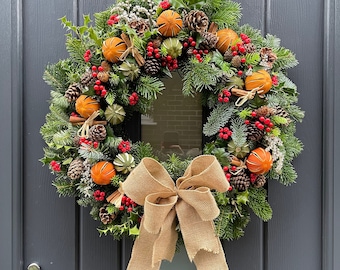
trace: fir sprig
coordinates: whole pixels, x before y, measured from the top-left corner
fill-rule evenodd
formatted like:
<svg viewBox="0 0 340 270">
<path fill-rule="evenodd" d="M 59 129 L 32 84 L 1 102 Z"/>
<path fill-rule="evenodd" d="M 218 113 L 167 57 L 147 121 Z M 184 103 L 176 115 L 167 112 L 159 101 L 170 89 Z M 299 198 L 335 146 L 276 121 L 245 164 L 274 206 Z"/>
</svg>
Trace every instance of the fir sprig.
<svg viewBox="0 0 340 270">
<path fill-rule="evenodd" d="M 208 116 L 207 121 L 203 126 L 203 134 L 208 137 L 218 133 L 219 129 L 219 128 L 224 127 L 224 125 L 228 122 L 232 115 L 233 114 L 234 106 L 230 104 L 223 104 L 219 103 L 214 109 L 211 113 L 209 117 Z"/>
</svg>

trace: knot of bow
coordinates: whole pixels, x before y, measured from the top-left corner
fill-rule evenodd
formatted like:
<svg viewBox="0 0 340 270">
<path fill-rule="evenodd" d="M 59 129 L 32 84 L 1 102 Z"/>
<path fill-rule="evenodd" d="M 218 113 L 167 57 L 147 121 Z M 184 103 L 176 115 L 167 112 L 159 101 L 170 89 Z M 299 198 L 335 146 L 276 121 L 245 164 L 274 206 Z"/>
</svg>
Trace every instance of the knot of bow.
<svg viewBox="0 0 340 270">
<path fill-rule="evenodd" d="M 178 236 L 176 229 L 177 223 L 176 216 L 182 235 L 189 260 L 194 262 L 198 270 L 227 270 L 228 268 L 221 243 L 216 235 L 213 221 L 219 214 L 219 209 L 210 190 L 224 192 L 228 190 L 229 184 L 219 163 L 215 157 L 210 155 L 201 155 L 192 161 L 182 176 L 175 183 L 162 165 L 152 158 L 144 158 L 140 163 L 131 173 L 122 185 L 123 191 L 137 203 L 144 206 L 144 215 L 141 222 L 140 234 L 135 242 L 127 270 L 155 270 L 159 269 L 162 259 L 171 261 L 174 255 Z"/>
</svg>

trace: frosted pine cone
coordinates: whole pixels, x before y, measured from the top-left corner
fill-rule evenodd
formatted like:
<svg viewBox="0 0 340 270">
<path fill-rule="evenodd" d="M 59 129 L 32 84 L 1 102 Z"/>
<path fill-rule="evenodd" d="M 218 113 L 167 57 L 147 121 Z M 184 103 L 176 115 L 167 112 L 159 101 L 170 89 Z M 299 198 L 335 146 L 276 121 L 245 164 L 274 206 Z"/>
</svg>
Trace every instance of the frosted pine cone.
<svg viewBox="0 0 340 270">
<path fill-rule="evenodd" d="M 201 35 L 203 39 L 203 40 L 200 45 L 201 48 L 204 49 L 211 49 L 215 48 L 216 45 L 218 41 L 218 39 L 217 35 L 209 32 L 203 32 Z"/>
<path fill-rule="evenodd" d="M 107 134 L 105 126 L 103 125 L 98 124 L 91 127 L 89 131 L 89 138 L 93 141 L 97 141 L 99 142 L 105 140 Z"/>
<path fill-rule="evenodd" d="M 74 101 L 81 95 L 82 91 L 81 87 L 78 83 L 74 83 L 69 86 L 64 95 L 67 99 L 70 102 Z"/>
<path fill-rule="evenodd" d="M 76 159 L 71 162 L 69 167 L 68 170 L 67 175 L 71 180 L 75 180 L 79 178 L 80 178 L 81 175 L 84 169 L 83 161 L 80 159 Z"/>
<path fill-rule="evenodd" d="M 116 217 L 116 215 L 114 214 L 109 214 L 106 208 L 106 205 L 102 207 L 99 210 L 99 218 L 100 218 L 102 223 L 106 225 L 109 224 L 111 224 Z"/>
<path fill-rule="evenodd" d="M 93 71 L 89 70 L 85 72 L 81 78 L 81 81 L 80 81 L 82 85 L 86 86 L 90 86 L 95 84 L 96 79 L 97 78 L 93 77 L 92 72 Z"/>
</svg>

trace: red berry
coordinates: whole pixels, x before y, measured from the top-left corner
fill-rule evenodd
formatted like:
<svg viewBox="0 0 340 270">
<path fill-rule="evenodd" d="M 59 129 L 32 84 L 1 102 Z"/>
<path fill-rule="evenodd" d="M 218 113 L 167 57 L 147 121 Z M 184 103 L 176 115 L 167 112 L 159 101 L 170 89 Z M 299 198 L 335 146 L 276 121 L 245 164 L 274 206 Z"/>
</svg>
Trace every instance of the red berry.
<svg viewBox="0 0 340 270">
<path fill-rule="evenodd" d="M 226 173 L 229 169 L 228 166 L 224 166 L 223 169 Z"/>
<path fill-rule="evenodd" d="M 247 40 L 246 38 L 244 42 L 247 44 L 251 43 L 251 39 L 249 38 L 247 38 Z"/>
<path fill-rule="evenodd" d="M 98 148 L 99 143 L 96 141 L 94 143 L 93 141 L 93 146 L 94 148 Z"/>
<path fill-rule="evenodd" d="M 227 135 L 229 134 L 223 134 L 223 139 L 226 140 L 227 140 L 229 136 Z"/>
<path fill-rule="evenodd" d="M 260 124 L 256 127 L 259 128 L 261 130 L 265 129 L 264 128 L 264 125 L 262 124 Z"/>
<path fill-rule="evenodd" d="M 103 197 L 105 196 L 105 192 L 100 192 L 100 196 Z"/>
<path fill-rule="evenodd" d="M 147 45 L 148 46 L 152 46 L 153 48 L 153 42 L 151 41 L 149 41 Z"/>
<path fill-rule="evenodd" d="M 99 85 L 95 85 L 93 86 L 95 91 L 99 91 L 100 90 L 100 86 Z"/>
<path fill-rule="evenodd" d="M 206 49 L 204 50 L 203 51 L 204 54 L 208 54 L 209 52 L 210 51 Z"/>
<path fill-rule="evenodd" d="M 232 189 L 232 186 L 229 186 L 228 191 L 232 191 L 233 187 Z"/>
<path fill-rule="evenodd" d="M 201 59 L 201 55 L 200 54 L 197 54 L 195 55 L 196 59 L 199 59 L 197 60 Z"/>
<path fill-rule="evenodd" d="M 160 57 L 161 59 L 161 55 L 158 53 L 156 53 L 155 56 L 155 58 L 159 59 Z"/>
<path fill-rule="evenodd" d="M 159 49 L 157 48 L 155 48 L 153 52 L 156 54 L 157 53 L 159 53 Z"/>
<path fill-rule="evenodd" d="M 147 54 L 148 57 L 150 57 L 154 54 L 152 52 L 148 51 Z"/>
<path fill-rule="evenodd" d="M 261 116 L 262 117 L 259 117 L 260 122 L 264 122 L 265 121 L 265 117 Z"/>
<path fill-rule="evenodd" d="M 176 65 L 175 63 L 173 66 L 174 69 L 177 69 L 178 67 L 177 63 Z"/>
<path fill-rule="evenodd" d="M 88 55 L 92 54 L 91 53 L 91 52 L 88 48 L 88 51 L 87 49 L 85 53 Z"/>
<path fill-rule="evenodd" d="M 196 45 L 196 41 L 193 41 L 189 44 L 193 47 L 197 46 Z"/>
<path fill-rule="evenodd" d="M 244 121 L 246 125 L 250 124 L 250 119 L 249 121 L 248 119 Z"/>
<path fill-rule="evenodd" d="M 171 61 L 172 60 L 172 56 L 171 55 L 167 55 L 166 58 L 167 61 Z"/>
<path fill-rule="evenodd" d="M 274 125 L 271 121 L 268 125 L 269 127 L 273 127 Z"/>
<path fill-rule="evenodd" d="M 92 71 L 96 71 L 97 69 L 97 67 L 95 66 L 93 66 L 91 67 Z"/>
<path fill-rule="evenodd" d="M 192 38 L 194 37 L 189 37 L 188 40 L 190 44 L 194 39 Z"/>
<path fill-rule="evenodd" d="M 90 58 L 88 57 L 84 57 L 84 61 L 87 62 L 89 62 Z"/>
<path fill-rule="evenodd" d="M 147 48 L 148 52 L 153 52 L 154 50 L 155 49 L 151 46 L 148 46 Z"/>
<path fill-rule="evenodd" d="M 272 121 L 268 118 L 267 117 L 264 121 L 264 124 L 269 125 L 271 122 Z"/>
<path fill-rule="evenodd" d="M 223 102 L 228 103 L 229 102 L 229 98 L 228 97 L 224 97 L 223 100 Z"/>
<path fill-rule="evenodd" d="M 92 75 L 92 77 L 97 77 L 97 73 L 95 72 L 93 72 Z"/>
<path fill-rule="evenodd" d="M 195 48 L 193 51 L 194 56 L 195 55 L 199 54 L 198 53 L 198 52 Z"/>
<path fill-rule="evenodd" d="M 268 127 L 264 130 L 268 133 L 272 130 L 270 129 L 272 128 Z"/>
<path fill-rule="evenodd" d="M 128 207 L 127 212 L 132 212 L 133 210 L 133 208 L 132 207 Z"/>
<path fill-rule="evenodd" d="M 125 209 L 124 206 L 120 206 L 119 209 L 121 211 L 123 211 Z"/>
<path fill-rule="evenodd" d="M 241 53 L 245 53 L 246 51 L 246 50 L 242 45 L 240 48 L 239 46 L 239 50 Z"/>
<path fill-rule="evenodd" d="M 251 114 L 252 117 L 256 117 L 256 115 L 257 115 L 255 111 L 252 111 Z"/>
<path fill-rule="evenodd" d="M 238 52 L 237 51 L 233 51 L 232 54 L 234 56 L 238 55 Z"/>
<path fill-rule="evenodd" d="M 236 171 L 237 169 L 237 168 L 234 164 L 231 168 L 232 171 Z"/>
<path fill-rule="evenodd" d="M 104 71 L 104 69 L 101 65 L 100 67 L 99 65 L 98 70 L 100 72 Z"/>
<path fill-rule="evenodd" d="M 100 80 L 96 80 L 95 84 L 98 85 L 102 84 L 101 83 L 101 81 Z"/>
<path fill-rule="evenodd" d="M 104 89 L 105 91 L 105 87 L 103 85 L 99 85 L 99 90 L 103 91 Z"/>
<path fill-rule="evenodd" d="M 222 97 L 218 97 L 218 101 L 221 102 L 223 102 L 223 98 Z"/>
<path fill-rule="evenodd" d="M 236 46 L 232 46 L 231 49 L 231 51 L 237 51 L 237 47 Z"/>
<path fill-rule="evenodd" d="M 246 58 L 241 58 L 241 63 L 245 63 L 246 62 Z"/>
<path fill-rule="evenodd" d="M 231 175 L 232 174 L 228 173 L 227 172 L 226 177 L 229 181 L 231 177 Z"/>
<path fill-rule="evenodd" d="M 184 42 L 183 45 L 184 48 L 187 48 L 189 46 L 188 42 Z"/>
<path fill-rule="evenodd" d="M 241 70 L 240 70 L 237 72 L 238 76 L 242 76 L 243 75 L 243 71 Z"/>
</svg>

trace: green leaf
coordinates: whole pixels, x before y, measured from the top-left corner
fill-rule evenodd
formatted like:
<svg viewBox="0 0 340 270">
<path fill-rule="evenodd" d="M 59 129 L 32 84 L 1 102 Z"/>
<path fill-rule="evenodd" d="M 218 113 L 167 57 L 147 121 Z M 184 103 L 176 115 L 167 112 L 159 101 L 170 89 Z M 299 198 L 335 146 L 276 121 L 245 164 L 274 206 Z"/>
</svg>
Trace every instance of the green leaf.
<svg viewBox="0 0 340 270">
<path fill-rule="evenodd" d="M 115 101 L 116 95 L 114 93 L 110 92 L 106 95 L 105 99 L 108 104 L 109 105 L 113 105 Z"/>
</svg>

